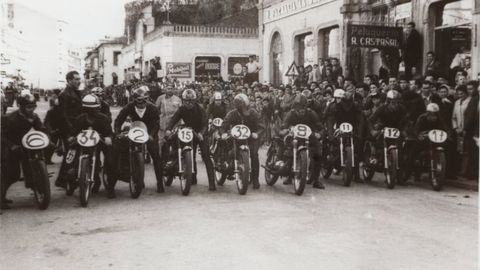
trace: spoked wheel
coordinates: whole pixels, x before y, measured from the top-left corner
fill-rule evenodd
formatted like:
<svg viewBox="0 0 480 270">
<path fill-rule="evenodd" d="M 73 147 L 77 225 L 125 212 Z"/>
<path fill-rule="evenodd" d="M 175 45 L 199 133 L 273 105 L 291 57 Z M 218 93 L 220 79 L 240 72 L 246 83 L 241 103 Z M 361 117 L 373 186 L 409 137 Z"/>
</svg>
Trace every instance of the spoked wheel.
<svg viewBox="0 0 480 270">
<path fill-rule="evenodd" d="M 304 149 L 298 153 L 296 163 L 297 169 L 296 167 L 297 172 L 294 175 L 293 183 L 294 191 L 296 195 L 302 195 L 305 188 L 307 175 L 308 171 L 308 158 L 307 153 Z"/>
<path fill-rule="evenodd" d="M 370 142 L 366 142 L 365 145 L 364 150 L 364 154 L 365 160 L 364 158 L 363 166 L 360 167 L 360 171 L 361 177 L 362 177 L 364 182 L 371 182 L 372 179 L 375 173 L 375 169 L 372 167 L 375 166 L 371 164 L 371 160 L 375 159 L 375 152 Z"/>
<path fill-rule="evenodd" d="M 91 193 L 91 188 L 93 181 L 93 179 L 91 179 L 91 173 L 93 164 L 90 158 L 83 158 L 79 161 L 81 162 L 80 171 L 79 185 L 80 195 L 80 203 L 82 207 L 87 207 L 88 205 L 89 198 Z"/>
<path fill-rule="evenodd" d="M 180 177 L 180 181 L 181 191 L 182 195 L 186 196 L 189 194 L 192 182 L 193 176 L 193 163 L 191 150 L 187 150 L 182 152 L 182 156 L 183 168 L 184 172 L 183 173 Z"/>
<path fill-rule="evenodd" d="M 225 183 L 227 176 L 227 175 L 221 172 L 220 173 L 220 168 L 217 168 L 217 163 L 216 163 L 214 158 L 212 156 L 211 161 L 212 159 L 212 164 L 214 164 L 214 167 L 215 179 L 218 186 L 223 186 L 224 182 Z"/>
<path fill-rule="evenodd" d="M 129 181 L 129 186 L 131 197 L 135 199 L 139 197 L 144 187 L 144 169 L 145 163 L 144 156 L 143 152 L 135 152 L 137 153 L 132 153 L 131 158 L 131 169 Z"/>
<path fill-rule="evenodd" d="M 395 186 L 399 176 L 398 163 L 398 150 L 395 148 L 393 148 L 388 150 L 387 156 L 388 168 L 385 173 L 386 175 L 386 184 L 388 189 L 393 189 Z"/>
<path fill-rule="evenodd" d="M 33 189 L 36 202 L 39 209 L 44 210 L 48 208 L 50 202 L 51 196 L 50 185 L 49 178 L 46 166 L 45 161 L 41 160 L 36 160 L 32 165 L 33 170 L 32 172 L 34 184 L 34 188 Z"/>
<path fill-rule="evenodd" d="M 278 158 L 277 155 L 277 150 L 274 142 L 269 148 L 268 152 L 267 153 L 266 168 L 268 168 L 271 164 L 275 164 Z M 266 169 L 264 171 L 265 176 L 265 180 L 268 185 L 271 186 L 275 185 L 280 175 L 276 175 L 271 173 Z"/>
<path fill-rule="evenodd" d="M 352 152 L 352 150 L 350 146 L 346 146 L 344 150 L 344 166 L 342 169 L 342 175 L 343 185 L 347 187 L 350 186 L 353 176 Z"/>
<path fill-rule="evenodd" d="M 236 175 L 236 183 L 239 195 L 244 195 L 247 193 L 249 181 L 250 181 L 250 172 L 249 153 L 247 150 L 244 150 L 240 151 L 240 158 L 238 161 L 238 172 Z"/>
<path fill-rule="evenodd" d="M 433 168 L 431 168 L 431 183 L 433 190 L 438 191 L 442 190 L 443 188 L 443 183 L 445 180 L 445 166 L 446 162 L 445 157 L 445 153 L 441 150 L 436 150 L 432 153 L 434 153 L 433 160 Z"/>
</svg>

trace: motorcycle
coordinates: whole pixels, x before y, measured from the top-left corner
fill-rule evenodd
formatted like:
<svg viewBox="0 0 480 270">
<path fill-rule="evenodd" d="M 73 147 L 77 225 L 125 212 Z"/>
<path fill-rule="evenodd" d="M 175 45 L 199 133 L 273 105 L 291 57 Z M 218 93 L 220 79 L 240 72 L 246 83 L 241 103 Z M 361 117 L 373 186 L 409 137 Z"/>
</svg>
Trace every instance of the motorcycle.
<svg viewBox="0 0 480 270">
<path fill-rule="evenodd" d="M 180 181 L 181 193 L 185 196 L 189 194 L 193 179 L 194 173 L 194 164 L 193 141 L 196 134 L 190 127 L 179 126 L 174 129 L 171 136 L 166 138 L 166 144 L 167 142 L 165 157 L 166 160 L 163 166 L 164 184 L 169 187 L 172 183 L 174 178 L 178 177 Z"/>
<path fill-rule="evenodd" d="M 442 130 L 435 129 L 423 132 L 421 136 L 428 138 L 428 149 L 421 152 L 419 156 L 419 161 L 415 169 L 420 179 L 421 172 L 428 171 L 431 184 L 433 190 L 438 191 L 442 190 L 445 179 L 446 171 L 446 164 L 445 151 L 443 145 L 448 138 L 448 134 Z"/>
<path fill-rule="evenodd" d="M 267 184 L 271 186 L 275 184 L 279 177 L 293 177 L 293 181 L 294 193 L 297 195 L 302 195 L 306 184 L 309 165 L 309 138 L 312 133 L 311 129 L 307 125 L 299 124 L 290 129 L 290 131 L 283 140 L 280 138 L 276 138 L 267 151 L 267 156 L 266 165 L 262 166 L 265 170 L 265 179 Z"/>
<path fill-rule="evenodd" d="M 213 161 L 217 184 L 221 186 L 224 184 L 226 179 L 235 180 L 238 192 L 241 195 L 245 195 L 247 192 L 250 179 L 250 151 L 247 140 L 251 137 L 251 131 L 246 125 L 236 125 L 230 130 L 230 134 L 223 138 L 217 140 L 218 146 L 213 156 Z"/>
<path fill-rule="evenodd" d="M 69 196 L 73 195 L 75 189 L 78 185 L 80 193 L 79 199 L 82 207 L 87 207 L 91 193 L 91 191 L 94 180 L 97 158 L 97 145 L 103 141 L 100 137 L 99 133 L 94 130 L 90 127 L 89 129 L 83 130 L 76 136 L 76 145 L 72 145 L 72 146 L 67 154 L 66 161 L 67 164 L 75 164 L 73 172 L 68 172 L 69 175 L 74 175 L 67 182 L 67 186 L 66 191 Z"/>
<path fill-rule="evenodd" d="M 365 156 L 364 164 L 360 171 L 364 181 L 369 183 L 373 177 L 375 172 L 384 172 L 386 178 L 385 182 L 388 189 L 393 189 L 400 177 L 399 156 L 399 150 L 397 146 L 400 142 L 400 129 L 386 127 L 380 132 L 379 136 L 382 140 L 383 144 L 383 157 L 379 157 L 379 153 L 378 153 L 374 142 L 366 141 L 364 148 L 364 158 Z"/>
<path fill-rule="evenodd" d="M 216 151 L 218 144 L 218 140 L 215 138 L 218 138 L 220 135 L 220 129 L 222 125 L 223 121 L 221 118 L 214 118 L 211 122 L 211 124 L 209 130 L 209 138 L 210 154 L 213 156 Z"/>
<path fill-rule="evenodd" d="M 49 137 L 43 132 L 35 130 L 33 128 L 22 137 L 22 142 L 24 157 L 22 161 L 22 166 L 24 177 L 26 187 L 33 190 L 36 203 L 39 209 L 44 210 L 48 208 L 50 202 L 51 196 L 49 177 L 45 161 L 44 149 L 48 147 L 50 143 Z"/>
<path fill-rule="evenodd" d="M 128 129 L 117 135 L 120 144 L 128 142 L 128 155 L 120 155 L 119 160 L 120 168 L 119 166 L 120 171 L 118 177 L 120 181 L 128 182 L 131 197 L 135 199 L 139 197 L 144 187 L 145 157 L 145 145 L 149 139 L 146 125 L 140 121 L 133 121 Z M 105 186 L 107 186 L 105 182 Z"/>
</svg>

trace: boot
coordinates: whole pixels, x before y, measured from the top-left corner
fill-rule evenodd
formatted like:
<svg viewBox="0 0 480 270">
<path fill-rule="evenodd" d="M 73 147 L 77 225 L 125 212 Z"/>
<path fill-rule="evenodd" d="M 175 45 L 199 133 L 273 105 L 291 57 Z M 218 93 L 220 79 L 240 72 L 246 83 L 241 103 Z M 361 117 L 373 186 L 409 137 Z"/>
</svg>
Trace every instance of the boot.
<svg viewBox="0 0 480 270">
<path fill-rule="evenodd" d="M 292 183 L 292 177 L 290 176 L 286 178 L 283 182 L 284 185 L 291 185 Z"/>
<path fill-rule="evenodd" d="M 317 178 L 316 182 L 315 180 L 312 186 L 314 188 L 321 189 L 325 189 L 325 187 L 323 183 L 319 180 Z"/>
<path fill-rule="evenodd" d="M 157 182 L 157 187 L 156 192 L 159 193 L 164 193 L 165 191 L 164 187 L 164 183 L 161 181 L 159 182 Z"/>
<path fill-rule="evenodd" d="M 116 194 L 114 189 L 108 189 L 107 192 L 107 198 L 111 199 L 116 198 Z"/>
</svg>

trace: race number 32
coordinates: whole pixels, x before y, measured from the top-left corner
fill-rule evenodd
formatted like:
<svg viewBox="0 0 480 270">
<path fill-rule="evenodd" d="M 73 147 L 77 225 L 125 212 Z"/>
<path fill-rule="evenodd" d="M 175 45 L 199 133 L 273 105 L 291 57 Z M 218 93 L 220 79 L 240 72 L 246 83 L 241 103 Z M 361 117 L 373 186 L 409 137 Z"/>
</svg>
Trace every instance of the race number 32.
<svg viewBox="0 0 480 270">
<path fill-rule="evenodd" d="M 249 138 L 251 134 L 250 130 L 247 126 L 243 125 L 235 125 L 231 130 L 231 135 L 236 139 L 244 140 Z"/>
</svg>

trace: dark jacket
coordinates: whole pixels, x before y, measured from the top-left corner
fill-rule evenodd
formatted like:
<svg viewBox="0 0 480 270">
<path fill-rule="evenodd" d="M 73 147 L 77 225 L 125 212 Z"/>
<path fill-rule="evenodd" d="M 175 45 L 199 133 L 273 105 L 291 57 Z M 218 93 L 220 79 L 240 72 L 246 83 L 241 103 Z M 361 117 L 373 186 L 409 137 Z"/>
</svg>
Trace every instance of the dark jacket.
<svg viewBox="0 0 480 270">
<path fill-rule="evenodd" d="M 445 131 L 448 135 L 450 139 L 452 134 L 452 133 L 445 122 L 443 120 L 440 115 L 438 116 L 437 120 L 433 122 L 428 120 L 427 117 L 427 113 L 423 113 L 418 119 L 415 125 L 415 135 L 417 136 L 421 133 L 425 131 L 429 131 L 433 129 L 437 129 Z"/>
<path fill-rule="evenodd" d="M 107 116 L 111 124 L 112 120 L 112 115 L 110 110 L 110 106 L 106 102 L 102 100 L 100 106 L 100 113 L 101 113 Z"/>
<path fill-rule="evenodd" d="M 288 112 L 283 123 L 283 128 L 285 129 L 289 128 L 298 124 L 303 124 L 309 126 L 312 130 L 313 132 L 317 132 L 321 130 L 321 126 L 322 126 L 319 118 L 317 114 L 312 110 L 307 108 L 306 111 L 305 115 L 302 117 L 299 116 L 296 111 L 292 110 L 293 111 Z"/>
<path fill-rule="evenodd" d="M 424 101 L 421 96 L 417 93 L 413 91 L 410 90 L 403 93 L 402 94 L 402 99 L 408 113 L 408 120 L 414 123 L 416 122 L 419 116 L 425 112 L 426 108 Z"/>
<path fill-rule="evenodd" d="M 250 108 L 247 116 L 242 114 L 236 109 L 229 112 L 226 116 L 223 122 L 222 127 L 222 132 L 228 132 L 233 126 L 237 125 L 242 124 L 248 127 L 252 131 L 250 132 L 260 133 L 264 128 L 260 120 L 260 116 L 255 109 Z"/>
<path fill-rule="evenodd" d="M 142 121 L 147 126 L 147 130 L 150 136 L 154 138 L 157 136 L 159 128 L 159 117 L 160 113 L 158 108 L 153 104 L 147 101 L 146 110 L 142 118 L 136 113 L 135 106 L 134 102 L 131 102 L 124 107 L 119 113 L 117 117 L 114 122 L 114 129 L 116 133 L 120 132 L 122 124 L 124 123 L 127 117 L 130 117 L 132 121 Z"/>
<path fill-rule="evenodd" d="M 20 110 L 17 110 L 2 117 L 1 126 L 1 141 L 3 147 L 10 147 L 14 145 L 20 146 L 23 137 L 32 127 L 36 130 L 41 131 L 47 134 L 49 133 L 41 121 L 37 114 L 34 114 L 34 117 L 30 120 L 20 113 Z"/>
<path fill-rule="evenodd" d="M 406 110 L 404 106 L 400 105 L 396 111 L 392 111 L 388 109 L 388 105 L 383 103 L 368 119 L 371 124 L 378 122 L 384 127 L 396 128 L 402 131 L 407 123 L 407 114 Z"/>
<path fill-rule="evenodd" d="M 81 92 L 72 88 L 68 86 L 59 94 L 59 105 L 61 109 L 63 120 L 62 134 L 71 135 L 71 131 L 73 127 L 75 119 L 82 113 L 82 99 Z"/>
<path fill-rule="evenodd" d="M 83 113 L 78 116 L 75 120 L 73 129 L 71 134 L 75 135 L 79 134 L 83 130 L 88 129 L 90 126 L 94 130 L 98 132 L 102 138 L 107 137 L 112 137 L 113 133 L 110 122 L 110 120 L 107 116 L 99 112 L 91 115 L 87 113 Z"/>
<path fill-rule="evenodd" d="M 222 102 L 220 106 L 219 106 L 214 103 L 209 104 L 207 111 L 208 119 L 210 119 L 219 118 L 224 119 L 227 113 L 227 111 L 226 104 Z"/>
<path fill-rule="evenodd" d="M 205 109 L 201 107 L 197 102 L 192 109 L 187 109 L 184 105 L 180 106 L 176 113 L 172 117 L 169 124 L 168 123 L 167 129 L 170 130 L 179 122 L 177 121 L 183 120 L 186 126 L 192 128 L 196 132 L 204 135 L 207 129 L 208 121 Z"/>
</svg>

